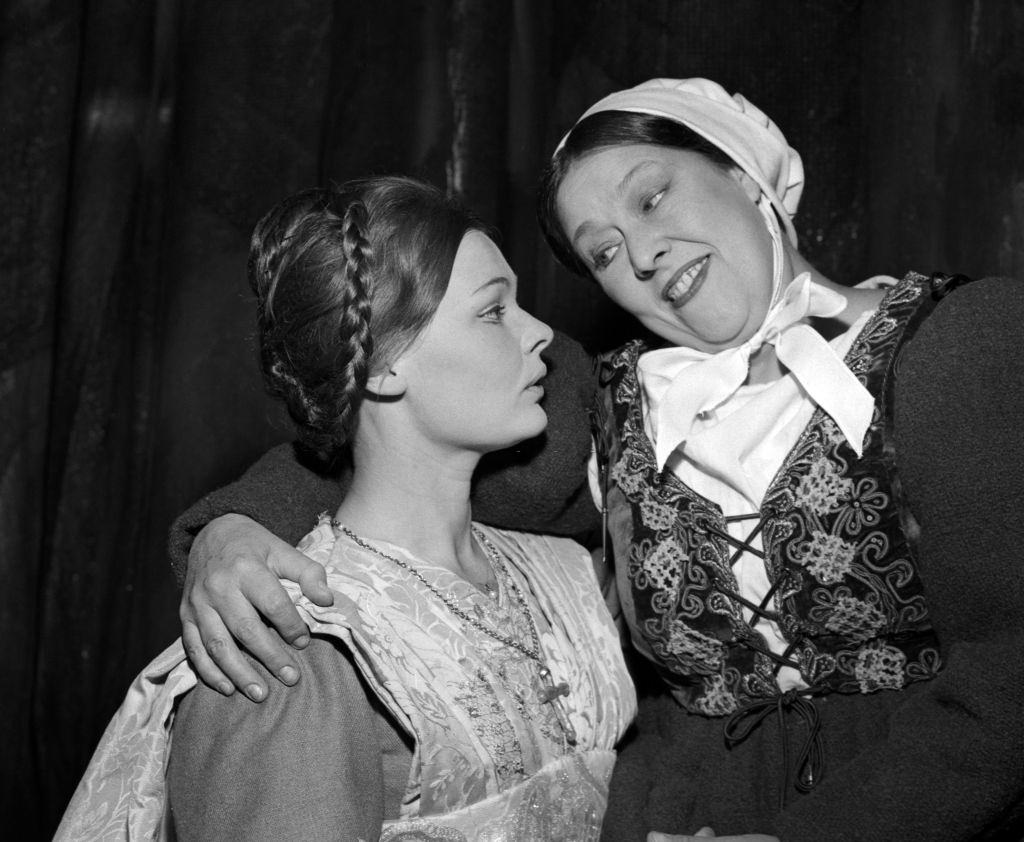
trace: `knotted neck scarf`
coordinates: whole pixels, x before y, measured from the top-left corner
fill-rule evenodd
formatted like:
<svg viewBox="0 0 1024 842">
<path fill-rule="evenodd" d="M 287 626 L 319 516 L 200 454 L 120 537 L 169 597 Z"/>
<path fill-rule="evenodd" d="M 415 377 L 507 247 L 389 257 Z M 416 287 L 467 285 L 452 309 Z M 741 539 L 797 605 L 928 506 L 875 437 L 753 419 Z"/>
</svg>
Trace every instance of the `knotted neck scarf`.
<svg viewBox="0 0 1024 842">
<path fill-rule="evenodd" d="M 798 241 L 792 221 L 802 192 L 804 176 L 801 158 L 766 114 L 739 94 L 730 96 L 720 85 L 704 78 L 682 79 L 654 79 L 630 89 L 612 93 L 587 110 L 580 119 L 602 111 L 622 111 L 651 114 L 679 122 L 723 150 L 762 189 L 758 205 L 771 236 L 773 248 L 773 280 L 771 304 L 759 329 L 741 345 L 711 354 L 684 347 L 668 348 L 643 355 L 644 386 L 653 415 L 658 464 L 661 469 L 672 452 L 694 434 L 694 426 L 733 396 L 748 379 L 750 356 L 767 344 L 773 345 L 778 358 L 816 404 L 830 415 L 859 456 L 873 409 L 873 399 L 824 338 L 806 322 L 810 317 L 832 317 L 845 310 L 846 297 L 812 281 L 810 273 L 803 273 L 784 284 L 785 265 L 781 226 L 794 247 Z"/>
<path fill-rule="evenodd" d="M 833 418 L 846 439 L 860 456 L 864 437 L 871 419 L 874 402 L 870 394 L 820 334 L 806 322 L 809 317 L 833 318 L 846 308 L 846 297 L 812 281 L 810 273 L 805 271 L 784 285 L 781 239 L 771 206 L 763 198 L 759 206 L 772 235 L 774 272 L 772 300 L 761 326 L 742 344 L 713 354 L 686 347 L 671 347 L 646 353 L 641 360 L 644 388 L 651 408 L 658 468 L 662 468 L 673 452 L 693 435 L 695 426 L 713 413 L 737 392 L 748 378 L 750 357 L 766 345 L 773 345 L 778 358 L 812 400 Z"/>
</svg>

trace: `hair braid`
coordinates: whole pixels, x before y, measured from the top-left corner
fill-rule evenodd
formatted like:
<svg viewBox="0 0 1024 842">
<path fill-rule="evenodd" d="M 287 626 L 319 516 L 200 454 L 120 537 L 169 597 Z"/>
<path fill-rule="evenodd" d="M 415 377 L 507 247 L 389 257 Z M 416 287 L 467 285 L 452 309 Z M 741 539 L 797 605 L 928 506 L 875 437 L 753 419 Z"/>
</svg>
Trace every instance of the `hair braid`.
<svg viewBox="0 0 1024 842">
<path fill-rule="evenodd" d="M 370 366 L 374 345 L 371 329 L 372 280 L 368 270 L 370 249 L 365 233 L 367 218 L 366 206 L 360 201 L 354 201 L 348 207 L 342 221 L 342 243 L 345 256 L 343 294 L 340 309 L 339 337 L 344 347 L 340 380 L 341 393 L 339 401 L 337 423 L 339 432 L 347 440 L 355 430 L 359 408 L 370 372 Z"/>
<path fill-rule="evenodd" d="M 372 351 L 367 256 L 369 249 L 364 232 L 367 211 L 361 201 L 350 194 L 313 189 L 290 197 L 265 216 L 254 232 L 249 271 L 251 285 L 257 294 L 262 364 L 269 393 L 283 400 L 304 444 L 320 454 L 329 454 L 352 435 Z"/>
<path fill-rule="evenodd" d="M 256 296 L 261 361 L 268 392 L 282 401 L 296 424 L 302 444 L 322 455 L 331 456 L 354 435 L 368 378 L 398 357 L 429 321 L 445 291 L 457 249 L 466 231 L 481 227 L 472 216 L 433 187 L 402 177 L 383 177 L 348 183 L 338 188 L 306 190 L 285 199 L 265 215 L 253 232 L 248 269 L 250 284 Z"/>
</svg>

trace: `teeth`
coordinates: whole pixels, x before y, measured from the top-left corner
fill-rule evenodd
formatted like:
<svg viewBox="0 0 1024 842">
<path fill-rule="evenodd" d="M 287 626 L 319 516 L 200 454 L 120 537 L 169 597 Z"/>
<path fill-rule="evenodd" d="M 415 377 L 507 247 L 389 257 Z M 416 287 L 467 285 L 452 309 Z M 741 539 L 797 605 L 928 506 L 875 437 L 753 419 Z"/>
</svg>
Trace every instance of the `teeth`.
<svg viewBox="0 0 1024 842">
<path fill-rule="evenodd" d="M 692 287 L 696 278 L 708 260 L 708 257 L 704 257 L 688 269 L 679 279 L 679 280 L 663 292 L 664 296 L 670 303 L 674 303 L 688 293 Z"/>
</svg>

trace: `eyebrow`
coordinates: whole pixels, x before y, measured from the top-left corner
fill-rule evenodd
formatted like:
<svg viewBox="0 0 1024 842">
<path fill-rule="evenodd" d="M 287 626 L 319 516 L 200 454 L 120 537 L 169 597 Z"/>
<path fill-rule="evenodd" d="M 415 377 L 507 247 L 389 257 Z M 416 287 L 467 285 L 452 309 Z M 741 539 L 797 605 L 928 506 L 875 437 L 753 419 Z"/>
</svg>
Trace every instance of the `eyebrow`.
<svg viewBox="0 0 1024 842">
<path fill-rule="evenodd" d="M 657 166 L 657 162 L 649 159 L 646 159 L 639 162 L 628 171 L 616 187 L 614 192 L 618 197 L 626 192 L 629 187 L 631 182 L 636 178 L 641 171 L 646 169 L 651 166 Z M 583 222 L 578 226 L 573 234 L 571 242 L 575 245 L 581 237 L 588 233 L 595 226 L 588 220 Z"/>
<path fill-rule="evenodd" d="M 497 276 L 487 281 L 475 290 L 472 294 L 475 295 L 492 286 L 500 284 L 510 288 L 512 285 L 512 281 L 508 278 L 504 276 Z"/>
</svg>

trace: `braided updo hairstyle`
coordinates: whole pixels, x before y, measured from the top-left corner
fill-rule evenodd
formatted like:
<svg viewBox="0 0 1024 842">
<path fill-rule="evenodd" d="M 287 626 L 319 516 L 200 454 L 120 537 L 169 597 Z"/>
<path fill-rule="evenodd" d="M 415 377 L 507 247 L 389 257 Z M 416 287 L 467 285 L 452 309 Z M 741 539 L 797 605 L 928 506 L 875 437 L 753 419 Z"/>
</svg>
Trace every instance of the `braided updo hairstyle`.
<svg viewBox="0 0 1024 842">
<path fill-rule="evenodd" d="M 264 377 L 269 393 L 283 401 L 297 426 L 300 442 L 320 456 L 333 457 L 353 435 L 369 377 L 383 372 L 412 343 L 433 316 L 447 288 L 457 250 L 466 232 L 487 229 L 457 202 L 432 186 L 404 177 L 379 177 L 346 183 L 336 188 L 304 190 L 280 202 L 259 221 L 252 236 L 248 268 L 250 285 L 257 297 L 259 346 Z"/>
</svg>

